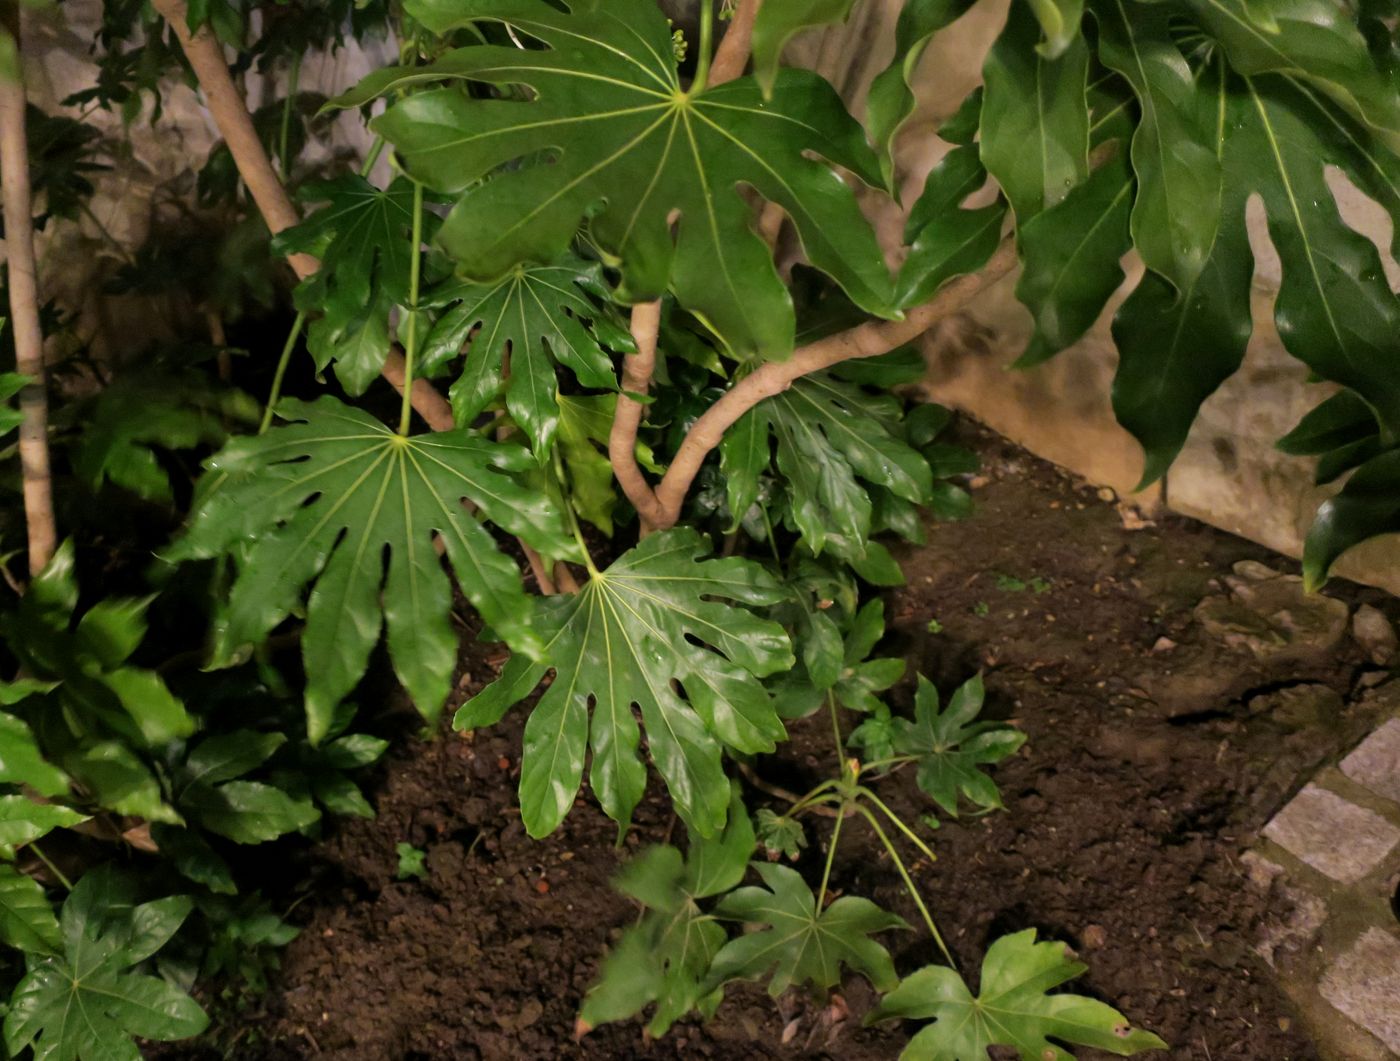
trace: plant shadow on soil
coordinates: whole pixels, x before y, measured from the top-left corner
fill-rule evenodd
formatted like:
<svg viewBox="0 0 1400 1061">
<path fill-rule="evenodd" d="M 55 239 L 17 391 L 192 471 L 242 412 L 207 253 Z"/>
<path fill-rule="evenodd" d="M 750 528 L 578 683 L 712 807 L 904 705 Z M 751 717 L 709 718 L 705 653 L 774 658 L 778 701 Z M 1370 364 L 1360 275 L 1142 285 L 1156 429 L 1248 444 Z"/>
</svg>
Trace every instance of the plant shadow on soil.
<svg viewBox="0 0 1400 1061">
<path fill-rule="evenodd" d="M 1253 946 L 1264 926 L 1287 919 L 1287 900 L 1249 887 L 1240 858 L 1266 820 L 1318 763 L 1334 755 L 1365 726 L 1353 694 L 1375 678 L 1350 640 L 1328 653 L 1265 664 L 1205 636 L 1192 609 L 1240 559 L 1295 568 L 1258 547 L 1180 518 L 1133 531 L 1095 492 L 988 432 L 963 428 L 985 460 L 973 519 L 929 526 L 928 544 L 901 553 L 909 584 L 886 599 L 891 629 L 881 650 L 908 658 L 909 672 L 892 697 L 898 710 L 910 710 L 913 674 L 922 671 L 946 691 L 979 669 L 986 675 L 990 716 L 1014 719 L 1030 738 L 1022 752 L 994 771 L 1007 811 L 946 822 L 929 838 L 940 860 L 913 871 L 964 972 L 975 971 L 990 939 L 1028 926 L 1071 945 L 1090 966 L 1072 988 L 1109 1002 L 1171 1044 L 1169 1058 L 1301 1061 L 1318 1057 Z M 163 1059 L 413 1061 L 417 1059 L 838 1057 L 854 1061 L 895 1058 L 910 1028 L 861 1029 L 860 1017 L 875 1000 L 867 983 L 850 975 L 836 1004 L 734 984 L 714 1021 L 680 1023 L 661 1041 L 647 1042 L 638 1023 L 602 1027 L 575 1043 L 574 1015 L 607 944 L 637 913 L 607 885 L 622 861 L 640 847 L 679 832 L 655 783 L 624 842 L 586 793 L 559 831 L 541 843 L 525 835 L 515 805 L 523 711 L 490 731 L 403 742 L 369 782 L 378 819 L 340 822 L 299 863 L 260 867 L 272 895 L 301 900 L 291 918 L 304 927 L 264 997 L 225 1019 L 213 1042 L 160 1049 Z M 894 869 L 867 828 L 847 829 L 831 887 L 869 897 L 919 923 Z M 793 740 L 756 769 L 790 788 L 831 775 L 829 721 L 821 714 L 791 726 Z M 1302 727 L 1254 709 L 1260 691 L 1302 682 L 1332 689 L 1342 704 L 1335 715 Z M 496 645 L 466 646 L 454 705 L 491 679 L 505 655 Z M 906 771 L 881 784 L 881 794 L 910 822 L 931 808 Z M 902 974 L 937 959 L 924 933 L 886 936 Z M 395 844 L 406 841 L 426 850 L 427 879 L 397 881 Z M 800 868 L 819 870 L 827 821 L 820 820 Z M 1353 599 L 1383 599 L 1346 585 L 1329 591 Z M 385 692 L 402 727 L 408 710 L 398 694 Z M 751 791 L 751 805 L 777 802 Z"/>
</svg>

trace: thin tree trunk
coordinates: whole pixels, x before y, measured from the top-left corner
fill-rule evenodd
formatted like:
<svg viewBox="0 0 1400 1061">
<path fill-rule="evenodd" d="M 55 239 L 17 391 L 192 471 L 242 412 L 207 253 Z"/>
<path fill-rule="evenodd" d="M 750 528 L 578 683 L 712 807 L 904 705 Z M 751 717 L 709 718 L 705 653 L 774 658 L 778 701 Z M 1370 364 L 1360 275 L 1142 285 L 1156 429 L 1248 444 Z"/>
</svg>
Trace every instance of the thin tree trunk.
<svg viewBox="0 0 1400 1061">
<path fill-rule="evenodd" d="M 21 71 L 17 70 L 15 81 L 0 80 L 0 183 L 3 187 L 3 207 L 11 321 L 18 371 L 31 379 L 18 398 L 23 419 L 19 428 L 19 449 L 28 540 L 28 558 L 31 575 L 44 569 L 55 551 L 57 535 L 52 498 L 52 479 L 48 441 L 48 411 L 33 235 L 31 191 L 25 121 L 26 97 Z M 20 42 L 20 18 L 16 0 L 0 0 L 0 23 L 13 37 L 17 54 Z"/>
</svg>

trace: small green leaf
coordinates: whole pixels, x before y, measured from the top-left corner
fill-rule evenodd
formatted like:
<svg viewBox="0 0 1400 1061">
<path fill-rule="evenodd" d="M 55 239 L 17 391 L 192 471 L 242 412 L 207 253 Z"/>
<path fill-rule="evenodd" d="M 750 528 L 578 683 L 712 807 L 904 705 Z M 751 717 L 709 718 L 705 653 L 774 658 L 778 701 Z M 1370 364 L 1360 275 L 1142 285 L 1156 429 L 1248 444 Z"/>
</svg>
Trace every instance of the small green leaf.
<svg viewBox="0 0 1400 1061">
<path fill-rule="evenodd" d="M 784 0 L 760 6 L 752 28 L 751 48 L 753 59 L 754 76 L 763 87 L 766 96 L 770 93 L 778 72 L 783 49 L 790 39 L 804 29 L 846 21 L 855 0 Z"/>
<path fill-rule="evenodd" d="M 807 840 L 804 828 L 800 821 L 786 816 L 781 816 L 766 808 L 761 808 L 757 813 L 756 831 L 757 839 L 772 860 L 782 855 L 795 862 L 807 844 Z"/>
<path fill-rule="evenodd" d="M 191 881 L 206 886 L 215 894 L 235 896 L 238 890 L 227 862 L 214 850 L 197 830 L 185 829 L 155 822 L 151 829 L 151 835 L 162 855 L 171 862 L 177 871 Z"/>
<path fill-rule="evenodd" d="M 28 785 L 43 796 L 52 797 L 65 794 L 69 788 L 67 775 L 44 759 L 33 733 L 25 722 L 9 714 L 0 712 L 0 782 Z M 42 691 L 47 684 L 25 680 L 0 687 L 0 703 L 16 702 L 5 699 L 5 694 L 13 694 L 23 689 Z"/>
<path fill-rule="evenodd" d="M 494 281 L 450 280 L 430 293 L 425 303 L 430 307 L 448 306 L 429 333 L 423 349 L 423 373 L 430 375 L 465 354 L 465 364 L 449 392 L 458 425 L 469 425 L 504 385 L 507 409 L 529 438 L 536 457 L 543 463 L 550 453 L 561 418 L 556 363 L 569 369 L 584 388 L 611 390 L 617 386 L 612 360 L 588 325 L 594 319 L 610 315 L 600 267 L 569 254 L 554 265 L 519 266 Z M 509 351 L 508 380 L 504 370 Z M 633 349 L 629 338 L 625 352 Z"/>
<path fill-rule="evenodd" d="M 60 929 L 51 904 L 42 887 L 33 879 L 21 873 L 12 866 L 0 864 L 0 941 L 6 945 L 31 954 L 58 954 L 62 945 Z"/>
<path fill-rule="evenodd" d="M 1166 1049 L 1166 1044 L 1152 1033 L 1131 1028 L 1125 1018 L 1106 1004 L 1080 995 L 1046 992 L 1080 975 L 1087 967 L 1071 959 L 1067 948 L 1060 942 L 1036 942 L 1034 929 L 999 938 L 989 949 L 982 966 L 980 995 L 974 997 L 956 971 L 943 967 L 926 967 L 904 979 L 866 1018 L 867 1024 L 893 1018 L 934 1021 L 916 1033 L 900 1056 L 902 1061 L 985 1061 L 992 1046 L 1013 1047 L 1023 1061 L 1073 1061 L 1073 1055 L 1057 1043 L 1087 1046 L 1125 1057 L 1149 1050 Z"/>
<path fill-rule="evenodd" d="M 115 741 L 102 741 L 84 748 L 65 759 L 64 764 L 72 777 L 90 790 L 100 805 L 119 814 L 128 814 L 152 821 L 179 824 L 182 820 L 177 812 L 166 803 L 159 783 L 145 764 L 122 743 Z"/>
<path fill-rule="evenodd" d="M 397 863 L 396 875 L 401 880 L 405 880 L 411 877 L 423 880 L 428 879 L 428 871 L 425 864 L 426 852 L 406 842 L 400 842 L 396 845 Z"/>
<path fill-rule="evenodd" d="M 235 780 L 217 786 L 195 785 L 186 790 L 179 802 L 180 809 L 207 829 L 240 844 L 255 844 L 272 840 L 287 833 L 304 830 L 321 817 L 309 798 L 295 798 L 271 784 Z"/>
<path fill-rule="evenodd" d="M 999 762 L 1013 754 L 1026 740 L 1025 734 L 1001 722 L 973 722 L 983 706 L 984 690 L 980 674 L 969 680 L 956 691 L 945 710 L 940 711 L 938 690 L 921 674 L 916 699 L 914 722 L 896 718 L 893 745 L 897 754 L 914 756 L 917 762 L 917 784 L 949 815 L 957 818 L 960 793 L 979 810 L 992 810 L 1003 806 L 996 784 L 978 767 Z"/>
<path fill-rule="evenodd" d="M 1064 53 L 1071 43 L 1079 38 L 1084 5 L 1084 0 L 1027 0 L 1045 34 L 1045 41 L 1037 47 L 1046 58 L 1053 59 Z"/>
<path fill-rule="evenodd" d="M 861 897 L 843 896 L 822 910 L 817 909 L 817 899 L 799 873 L 784 865 L 759 863 L 754 866 L 766 887 L 745 887 L 726 896 L 714 910 L 717 917 L 769 926 L 732 939 L 714 956 L 709 981 L 717 985 L 736 978 L 758 979 L 771 975 L 768 990 L 775 997 L 794 984 L 810 984 L 821 989 L 839 985 L 843 964 L 865 975 L 877 989 L 887 990 L 898 981 L 889 953 L 869 936 L 874 932 L 909 927 L 903 920 Z"/>
<path fill-rule="evenodd" d="M 1333 562 L 1345 551 L 1377 535 L 1400 532 L 1400 450 L 1391 450 L 1365 463 L 1351 476 L 1338 494 L 1322 505 L 1305 541 L 1303 570 L 1305 585 L 1312 591 L 1324 585 Z"/>
<path fill-rule="evenodd" d="M 188 785 L 200 784 L 211 785 L 243 776 L 262 764 L 286 742 L 286 736 L 280 733 L 264 733 L 248 730 L 240 730 L 204 739 L 191 750 L 184 767 L 184 783 Z"/>
<path fill-rule="evenodd" d="M 16 849 L 44 836 L 55 828 L 69 827 L 88 820 L 87 816 L 60 804 L 38 803 L 23 795 L 0 795 L 0 859 L 14 860 Z"/>
</svg>

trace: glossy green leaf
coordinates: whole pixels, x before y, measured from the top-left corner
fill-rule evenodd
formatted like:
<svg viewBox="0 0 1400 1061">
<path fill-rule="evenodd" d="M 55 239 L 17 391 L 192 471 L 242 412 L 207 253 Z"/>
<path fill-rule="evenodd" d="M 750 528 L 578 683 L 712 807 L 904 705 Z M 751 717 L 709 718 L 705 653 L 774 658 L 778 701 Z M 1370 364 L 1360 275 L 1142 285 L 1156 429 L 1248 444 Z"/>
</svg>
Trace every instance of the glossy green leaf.
<svg viewBox="0 0 1400 1061">
<path fill-rule="evenodd" d="M 1212 100 L 1218 117 L 1214 142 L 1225 166 L 1224 197 L 1216 239 L 1203 269 L 1180 290 L 1164 277 L 1148 272 L 1116 313 L 1111 330 L 1120 359 L 1111 394 L 1116 419 L 1143 445 L 1145 461 L 1141 487 L 1162 477 L 1183 446 L 1202 402 L 1241 365 L 1253 325 L 1250 296 L 1254 265 L 1244 221 L 1250 159 L 1234 153 L 1234 127 L 1226 120 L 1229 97 L 1220 67 L 1198 82 L 1205 108 Z"/>
<path fill-rule="evenodd" d="M 1082 974 L 1087 967 L 1072 959 L 1064 943 L 1035 941 L 1034 928 L 999 938 L 989 949 L 982 965 L 979 995 L 973 996 L 957 972 L 947 967 L 926 967 L 904 979 L 865 1019 L 868 1024 L 891 1018 L 934 1021 L 916 1033 L 900 1056 L 902 1061 L 985 1061 L 992 1046 L 1014 1048 L 1022 1061 L 1072 1061 L 1073 1055 L 1060 1044 L 1091 1047 L 1122 1057 L 1167 1046 L 1150 1032 L 1132 1028 L 1123 1016 L 1104 1003 L 1080 995 L 1046 992 Z"/>
<path fill-rule="evenodd" d="M 307 185 L 300 194 L 303 201 L 328 203 L 297 225 L 274 238 L 274 251 L 279 254 L 308 253 L 321 259 L 320 269 L 301 283 L 297 293 L 298 308 L 324 314 L 308 333 L 308 344 L 321 370 L 335 360 L 337 376 L 349 394 L 360 395 L 380 372 L 389 347 L 389 306 L 407 305 L 412 257 L 413 190 L 411 181 L 400 177 L 386 189 L 378 189 L 361 176 L 351 174 Z"/>
<path fill-rule="evenodd" d="M 587 582 L 578 594 L 541 600 L 533 618 L 545 644 L 540 663 L 513 655 L 498 680 L 459 710 L 454 724 L 459 730 L 493 724 L 552 669 L 554 677 L 526 723 L 520 789 L 522 816 L 531 836 L 550 834 L 570 810 L 581 783 L 586 751 L 592 748 L 591 786 L 608 816 L 625 825 L 646 786 L 646 769 L 638 755 L 640 731 L 632 709 L 639 708 L 651 758 L 666 783 L 678 814 L 699 836 L 713 835 L 724 824 L 730 791 L 720 763 L 724 747 L 748 753 L 771 751 L 785 731 L 759 678 L 792 666 L 793 658 L 783 629 L 741 607 L 774 604 L 784 591 L 758 564 L 738 558 L 704 560 L 709 548 L 696 530 L 680 528 L 651 535 Z"/>
<path fill-rule="evenodd" d="M 206 784 L 211 785 L 243 776 L 258 767 L 274 754 L 286 741 L 285 735 L 280 733 L 264 733 L 248 730 L 238 730 L 230 733 L 204 738 L 189 753 L 182 772 L 182 783 L 186 785 Z"/>
<path fill-rule="evenodd" d="M 876 159 L 834 90 L 814 73 L 780 71 L 767 101 L 755 80 L 746 77 L 693 94 L 682 90 L 672 54 L 669 25 L 651 0 L 571 0 L 567 13 L 539 0 L 483 0 L 466 8 L 450 0 L 415 0 L 407 11 L 439 33 L 472 22 L 506 23 L 544 46 L 527 50 L 489 44 L 456 49 L 430 65 L 374 74 L 338 103 L 348 107 L 409 86 L 440 81 L 529 86 L 530 100 L 478 97 L 454 83 L 395 101 L 373 126 L 395 146 L 410 171 L 431 187 L 459 197 L 438 237 L 468 276 L 489 281 L 523 261 L 552 262 L 566 248 L 587 213 L 591 237 L 604 252 L 619 259 L 626 301 L 655 299 L 669 287 L 682 305 L 715 329 L 740 356 L 786 357 L 793 345 L 794 309 L 767 247 L 753 229 L 753 211 L 741 184 L 781 206 L 799 235 L 808 261 L 834 278 L 862 309 L 890 313 L 890 280 L 874 235 L 833 163 L 875 184 L 881 181 Z M 674 233 L 667 219 L 678 211 Z"/>
<path fill-rule="evenodd" d="M 1119 261 L 1131 247 L 1129 219 L 1133 187 L 1126 160 L 1119 156 L 1099 168 L 1063 200 L 1019 227 L 1022 268 L 1015 296 L 1032 312 L 1036 329 L 1015 367 L 1025 368 L 1043 362 L 1080 339 L 1094 323 L 1106 303 L 1125 278 Z"/>
<path fill-rule="evenodd" d="M 1342 390 L 1321 403 L 1307 414 L 1293 430 L 1277 441 L 1277 448 L 1284 453 L 1301 456 L 1316 456 L 1360 440 L 1377 432 L 1377 425 L 1374 414 L 1362 398 L 1352 391 Z"/>
<path fill-rule="evenodd" d="M 960 794 L 981 811 L 997 809 L 1003 805 L 995 783 L 978 768 L 1008 759 L 1026 740 L 1025 734 L 1004 723 L 975 720 L 983 707 L 984 689 L 980 674 L 962 685 L 951 698 L 946 708 L 941 710 L 938 690 L 921 674 L 916 697 L 914 720 L 893 719 L 893 745 L 896 753 L 915 757 L 918 785 L 951 817 L 957 817 Z"/>
<path fill-rule="evenodd" d="M 1216 111 L 1201 107 L 1203 94 L 1197 90 L 1196 77 L 1172 36 L 1171 11 L 1162 5 L 1134 3 L 1130 0 L 1098 0 L 1093 7 L 1100 28 L 1098 58 L 1129 81 L 1138 99 L 1141 113 L 1132 141 L 1131 154 L 1138 185 L 1131 218 L 1132 241 L 1147 267 L 1172 282 L 1181 292 L 1189 289 L 1207 263 L 1221 221 L 1222 173 L 1218 148 Z"/>
<path fill-rule="evenodd" d="M 756 815 L 755 832 L 758 842 L 765 850 L 771 861 L 783 856 L 795 862 L 807 844 L 805 829 L 800 821 L 784 815 L 779 815 L 767 808 L 760 808 Z"/>
<path fill-rule="evenodd" d="M 181 823 L 180 815 L 166 802 L 160 785 L 148 766 L 120 741 L 99 741 L 65 757 L 63 764 L 68 773 L 90 791 L 98 804 L 119 814 L 131 815 L 155 822 Z"/>
<path fill-rule="evenodd" d="M 784 47 L 792 37 L 804 29 L 844 22 L 854 4 L 854 0 L 785 0 L 760 6 L 752 30 L 751 47 L 754 75 L 766 93 L 770 92 L 777 76 Z"/>
<path fill-rule="evenodd" d="M 1305 583 L 1309 589 L 1317 589 L 1324 583 L 1335 560 L 1348 549 L 1378 535 L 1400 532 L 1400 450 L 1390 450 L 1366 462 L 1351 476 L 1338 494 L 1322 505 L 1305 541 L 1303 569 Z"/>
<path fill-rule="evenodd" d="M 23 795 L 0 795 L 0 859 L 13 860 L 17 849 L 44 836 L 56 828 L 66 828 L 87 820 L 88 816 L 60 804 L 36 802 Z"/>
<path fill-rule="evenodd" d="M 1013 3 L 1005 29 L 992 48 L 982 69 L 985 85 L 982 108 L 980 151 L 985 168 L 995 178 L 1013 208 L 1018 226 L 1064 198 L 1073 188 L 1088 177 L 1089 115 L 1086 97 L 1088 50 L 1082 39 L 1076 38 L 1057 59 L 1048 59 L 1038 51 L 1039 25 L 1027 6 Z"/>
<path fill-rule="evenodd" d="M 0 782 L 29 786 L 42 795 L 52 797 L 64 794 L 68 791 L 68 781 L 63 771 L 46 761 L 29 726 L 23 721 L 9 714 L 0 712 Z M 0 688 L 13 690 L 17 682 Z M 11 703 L 0 694 L 0 702 Z M 39 689 L 44 687 L 42 683 L 34 683 Z"/>
<path fill-rule="evenodd" d="M 181 811 L 207 829 L 240 844 L 256 844 L 272 840 L 287 833 L 303 830 L 319 819 L 320 813 L 309 798 L 295 798 L 275 786 L 260 782 L 236 780 L 219 785 L 193 784 L 183 793 L 178 804 Z"/>
<path fill-rule="evenodd" d="M 868 93 L 867 120 L 872 138 L 880 151 L 887 181 L 892 183 L 893 169 L 890 157 L 894 139 L 913 111 L 916 102 L 912 87 L 916 70 L 929 40 L 936 32 L 953 22 L 972 6 L 973 0 L 906 0 L 900 8 L 896 26 L 895 56 L 890 66 L 875 78 Z"/>
<path fill-rule="evenodd" d="M 151 828 L 151 835 L 163 858 L 168 860 L 178 872 L 193 882 L 204 885 L 216 894 L 233 896 L 239 893 L 228 863 L 212 848 L 199 830 L 181 828 L 156 822 Z"/>
<path fill-rule="evenodd" d="M 213 557 L 250 547 L 233 587 L 215 651 L 216 661 L 227 662 L 245 644 L 259 642 L 300 604 L 302 585 L 313 583 L 302 644 L 307 673 L 308 731 L 314 743 L 326 735 L 337 704 L 359 681 L 384 625 L 394 668 L 423 714 L 433 718 L 448 695 L 458 642 L 450 622 L 451 587 L 432 542 L 439 535 L 463 592 L 495 631 L 526 652 L 540 643 L 529 623 L 519 572 L 461 501 L 472 500 L 492 522 L 551 556 L 576 556 L 578 548 L 564 536 L 559 517 L 544 498 L 511 479 L 533 463 L 524 448 L 491 442 L 461 430 L 404 439 L 365 413 L 325 396 L 313 404 L 287 399 L 279 409 L 290 424 L 260 436 L 237 439 L 207 462 L 211 474 L 229 477 L 196 508 L 188 534 L 167 554 L 173 559 Z"/>
<path fill-rule="evenodd" d="M 423 371 L 430 376 L 465 353 L 465 362 L 449 393 L 458 425 L 469 425 L 505 385 L 506 408 L 528 436 L 536 456 L 543 462 L 549 455 L 560 420 L 556 363 L 569 369 L 581 385 L 594 389 L 614 389 L 617 384 L 611 357 L 586 323 L 610 315 L 599 266 L 568 255 L 558 265 L 518 267 L 491 282 L 452 280 L 434 290 L 425 302 L 429 307 L 448 306 L 429 333 L 423 349 Z M 626 335 L 616 324 L 608 334 Z M 635 349 L 629 337 L 623 352 Z M 509 352 L 508 380 L 503 369 Z"/>
<path fill-rule="evenodd" d="M 1400 99 L 1392 82 L 1379 71 L 1348 9 L 1327 0 L 1184 0 L 1196 19 L 1221 46 L 1232 69 L 1245 76 L 1279 73 L 1303 79 L 1312 84 L 1386 139 L 1392 151 L 1400 149 Z"/>
<path fill-rule="evenodd" d="M 813 892 L 797 871 L 783 865 L 758 863 L 754 867 L 766 886 L 742 888 L 725 897 L 714 911 L 721 918 L 767 926 L 732 939 L 714 956 L 710 981 L 718 985 L 735 978 L 757 979 L 769 977 L 769 993 L 775 997 L 794 984 L 809 984 L 822 989 L 839 985 L 842 965 L 864 974 L 878 990 L 889 990 L 898 980 L 888 951 L 869 936 L 875 932 L 909 927 L 901 918 L 860 897 L 843 896 L 820 910 Z"/>
<path fill-rule="evenodd" d="M 896 281 L 896 301 L 902 308 L 916 305 L 930 298 L 948 279 L 978 270 L 991 256 L 999 242 L 1005 211 L 1002 200 L 976 209 L 961 209 L 962 202 L 984 185 L 988 176 L 974 144 L 955 147 L 930 171 L 920 198 L 911 207 L 906 227 L 906 238 L 912 245 Z"/>
<path fill-rule="evenodd" d="M 181 897 L 133 906 L 128 898 L 110 894 L 111 875 L 98 871 L 87 874 L 66 900 L 61 917 L 63 953 L 37 959 L 15 989 L 4 1022 L 5 1044 L 13 1056 L 32 1044 L 36 1061 L 140 1061 L 141 1053 L 133 1039 L 171 1041 L 198 1035 L 209 1024 L 206 1014 L 193 999 L 163 979 L 131 971 L 131 967 L 159 950 L 193 908 L 189 898 Z"/>
<path fill-rule="evenodd" d="M 42 887 L 33 879 L 7 864 L 0 864 L 0 943 L 24 952 L 34 954 L 57 954 L 61 949 L 62 941 L 58 922 L 51 904 Z"/>
<path fill-rule="evenodd" d="M 738 786 L 732 786 L 730 810 L 723 832 L 708 840 L 692 832 L 685 856 L 672 846 L 652 847 L 625 865 L 613 885 L 647 908 L 640 921 L 628 928 L 604 960 L 598 976 L 586 994 L 579 1012 L 580 1025 L 591 1028 L 604 1023 L 627 1019 L 656 1004 L 646 1030 L 653 1036 L 662 1036 L 675 1021 L 696 1008 L 705 1016 L 712 1014 L 724 991 L 706 983 L 711 962 L 727 937 L 722 927 L 703 913 L 697 901 L 728 891 L 742 880 L 756 839 Z"/>
</svg>

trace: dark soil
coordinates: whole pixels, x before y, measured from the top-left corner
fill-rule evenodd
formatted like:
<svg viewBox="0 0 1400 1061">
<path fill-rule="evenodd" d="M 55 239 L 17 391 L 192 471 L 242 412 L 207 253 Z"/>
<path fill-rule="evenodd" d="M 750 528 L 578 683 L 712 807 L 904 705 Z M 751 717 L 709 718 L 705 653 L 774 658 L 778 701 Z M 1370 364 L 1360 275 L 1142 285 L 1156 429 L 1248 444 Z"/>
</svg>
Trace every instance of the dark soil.
<svg viewBox="0 0 1400 1061">
<path fill-rule="evenodd" d="M 1071 944 L 1091 967 L 1076 990 L 1104 999 L 1172 1044 L 1170 1058 L 1284 1061 L 1318 1057 L 1252 947 L 1265 923 L 1288 915 L 1280 900 L 1250 888 L 1240 861 L 1255 833 L 1317 762 L 1335 753 L 1362 722 L 1353 706 L 1307 730 L 1260 709 L 1271 691 L 1308 682 L 1331 688 L 1349 705 L 1364 669 L 1356 648 L 1270 666 L 1204 638 L 1191 609 L 1238 559 L 1287 565 L 1256 547 L 1184 520 L 1129 531 L 1115 506 L 993 437 L 977 436 L 990 472 L 977 483 L 978 512 L 969 522 L 931 526 L 928 545 L 903 552 L 908 585 L 888 601 L 893 629 L 884 646 L 946 689 L 981 668 L 989 684 L 988 714 L 1015 719 L 1030 737 L 1021 754 L 995 771 L 1008 811 L 944 824 L 932 839 L 940 860 L 914 872 L 964 971 L 975 970 L 991 938 L 1027 926 Z M 628 853 L 673 831 L 660 793 L 644 803 L 620 850 L 615 827 L 585 798 L 557 834 L 540 843 L 525 836 L 514 803 L 522 714 L 490 732 L 402 743 L 376 780 L 377 821 L 340 823 L 304 864 L 281 871 L 283 888 L 311 893 L 292 916 L 305 930 L 288 949 L 268 995 L 224 1027 L 221 1047 L 165 1052 L 163 1057 L 237 1057 L 248 1061 L 569 1058 L 894 1058 L 906 1030 L 859 1028 L 872 991 L 853 976 L 836 1004 L 768 996 L 757 986 L 734 986 L 713 1022 L 679 1025 L 660 1042 L 646 1042 L 639 1025 L 607 1026 L 574 1043 L 575 1010 L 611 937 L 635 917 L 635 908 L 611 891 L 607 882 Z M 850 828 L 833 876 L 833 889 L 864 895 L 919 921 L 889 861 L 863 828 Z M 825 717 L 793 725 L 793 741 L 756 768 L 764 778 L 796 790 L 829 774 L 833 756 Z M 936 959 L 928 938 L 912 932 L 888 941 L 902 972 Z M 897 774 L 881 790 L 912 821 L 929 808 L 908 774 Z M 395 845 L 403 840 L 427 850 L 427 880 L 397 881 Z M 463 696 L 489 679 L 500 657 L 477 645 L 464 656 Z M 803 866 L 820 872 L 821 844 L 813 840 Z M 907 710 L 912 683 L 905 681 L 893 701 Z"/>
</svg>

